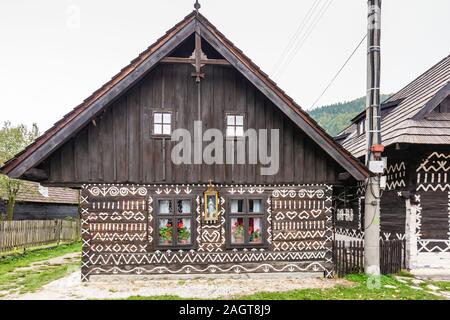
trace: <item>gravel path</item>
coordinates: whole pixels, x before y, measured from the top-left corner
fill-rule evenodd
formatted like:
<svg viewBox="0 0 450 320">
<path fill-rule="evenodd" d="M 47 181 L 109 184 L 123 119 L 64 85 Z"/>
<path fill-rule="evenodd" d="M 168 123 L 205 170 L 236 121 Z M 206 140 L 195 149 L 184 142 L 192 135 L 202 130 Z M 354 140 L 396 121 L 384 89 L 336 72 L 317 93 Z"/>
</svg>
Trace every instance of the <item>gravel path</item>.
<svg viewBox="0 0 450 320">
<path fill-rule="evenodd" d="M 180 278 L 176 279 L 163 276 L 144 277 L 136 276 L 121 276 L 91 277 L 91 282 L 85 283 L 80 282 L 80 272 L 76 271 L 64 278 L 51 282 L 35 292 L 26 294 L 15 298 L 28 300 L 55 299 L 63 300 L 74 299 L 80 300 L 85 299 L 99 299 L 126 298 L 132 296 L 149 296 L 174 295 L 184 298 L 225 298 L 237 295 L 244 295 L 262 291 L 276 292 L 309 288 L 329 288 L 339 284 L 351 286 L 351 282 L 341 279 L 327 279 L 308 276 L 293 277 L 288 275 L 267 275 L 263 277 L 255 276 L 250 277 L 243 275 L 239 277 L 233 276 L 211 278 L 199 277 L 191 275 L 186 279 Z"/>
<path fill-rule="evenodd" d="M 25 267 L 15 268 L 14 271 L 15 272 L 34 270 L 36 270 L 43 266 L 54 266 L 73 263 L 80 261 L 81 257 L 81 253 L 77 252 L 73 253 L 70 253 L 60 256 L 52 258 L 47 260 L 39 261 L 32 263 L 29 266 Z"/>
</svg>

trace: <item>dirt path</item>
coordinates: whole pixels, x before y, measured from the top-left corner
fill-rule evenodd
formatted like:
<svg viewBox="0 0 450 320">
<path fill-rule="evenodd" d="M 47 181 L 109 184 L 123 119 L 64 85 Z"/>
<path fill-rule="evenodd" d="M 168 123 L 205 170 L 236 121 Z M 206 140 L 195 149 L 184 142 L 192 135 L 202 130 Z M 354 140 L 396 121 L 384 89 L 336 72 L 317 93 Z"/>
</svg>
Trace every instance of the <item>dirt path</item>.
<svg viewBox="0 0 450 320">
<path fill-rule="evenodd" d="M 77 271 L 64 278 L 51 282 L 35 292 L 16 297 L 18 299 L 60 299 L 64 300 L 73 299 L 97 299 L 126 298 L 132 296 L 150 296 L 175 295 L 184 298 L 216 298 L 250 294 L 262 291 L 276 292 L 309 288 L 329 288 L 339 284 L 351 286 L 351 282 L 341 279 L 333 280 L 309 277 L 295 278 L 287 275 L 259 278 L 253 278 L 243 277 L 231 279 L 227 278 L 197 278 L 193 275 L 188 279 L 175 279 L 162 276 L 146 277 L 115 276 L 101 277 L 92 277 L 90 282 L 84 284 L 80 280 L 80 272 Z"/>
<path fill-rule="evenodd" d="M 75 263 L 75 262 L 80 261 L 81 257 L 81 253 L 75 252 L 77 253 L 71 253 L 53 258 L 47 260 L 39 261 L 30 264 L 30 266 L 24 267 L 22 267 L 14 269 L 14 272 L 37 270 L 44 266 L 59 266 L 59 265 Z"/>
<path fill-rule="evenodd" d="M 409 277 L 395 276 L 396 280 L 400 282 L 407 285 L 411 288 L 415 290 L 421 290 L 448 300 L 450 300 L 450 292 L 443 290 L 435 285 L 429 280 L 436 280 L 432 277 Z M 442 279 L 442 277 L 438 277 L 435 279 L 441 280 L 448 281 L 447 278 Z"/>
<path fill-rule="evenodd" d="M 16 299 L 22 296 L 23 292 L 33 290 L 35 286 L 39 286 L 40 281 L 44 281 L 44 283 L 48 281 L 42 280 L 46 276 L 51 276 L 51 272 L 63 268 L 68 275 L 79 269 L 78 265 L 81 258 L 81 253 L 75 252 L 45 260 L 34 262 L 25 267 L 17 267 L 12 271 L 2 275 L 2 284 L 0 281 L 0 299 Z M 41 279 L 37 279 L 44 274 Z"/>
</svg>

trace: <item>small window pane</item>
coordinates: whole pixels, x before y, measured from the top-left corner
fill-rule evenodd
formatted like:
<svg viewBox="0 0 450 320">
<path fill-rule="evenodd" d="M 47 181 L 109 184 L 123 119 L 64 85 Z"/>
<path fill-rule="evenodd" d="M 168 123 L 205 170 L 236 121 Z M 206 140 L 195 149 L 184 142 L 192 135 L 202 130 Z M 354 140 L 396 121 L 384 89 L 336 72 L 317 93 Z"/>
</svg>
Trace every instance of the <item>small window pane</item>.
<svg viewBox="0 0 450 320">
<path fill-rule="evenodd" d="M 169 113 L 164 113 L 163 116 L 163 123 L 166 124 L 170 124 L 171 122 L 171 114 Z"/>
<path fill-rule="evenodd" d="M 244 200 L 242 199 L 235 199 L 231 200 L 231 213 L 241 213 L 243 212 L 243 208 Z"/>
<path fill-rule="evenodd" d="M 262 236 L 261 229 L 262 231 L 261 224 L 261 218 L 249 218 L 248 225 L 248 229 L 249 243 L 262 243 Z"/>
<path fill-rule="evenodd" d="M 191 244 L 191 219 L 177 219 L 177 243 L 180 244 Z"/>
<path fill-rule="evenodd" d="M 154 121 L 155 125 L 157 123 L 162 123 L 162 114 L 160 113 L 154 113 Z"/>
<path fill-rule="evenodd" d="M 230 115 L 228 116 L 227 117 L 227 125 L 235 125 L 235 116 Z"/>
<path fill-rule="evenodd" d="M 177 200 L 177 213 L 180 214 L 187 214 L 191 212 L 191 201 L 189 200 Z"/>
<path fill-rule="evenodd" d="M 237 127 L 236 128 L 235 135 L 240 137 L 244 136 L 244 132 L 243 127 L 239 126 Z"/>
<path fill-rule="evenodd" d="M 261 203 L 262 203 L 261 199 L 250 199 L 249 202 L 249 212 L 254 213 L 260 213 L 262 212 L 262 208 Z"/>
<path fill-rule="evenodd" d="M 159 200 L 159 213 L 162 214 L 171 214 L 172 212 L 172 204 L 171 200 Z"/>
<path fill-rule="evenodd" d="M 362 120 L 359 124 L 359 133 L 362 134 L 364 133 L 365 127 L 365 122 L 363 121 Z"/>
<path fill-rule="evenodd" d="M 171 133 L 171 125 L 163 125 L 163 134 L 166 135 L 170 135 Z"/>
<path fill-rule="evenodd" d="M 154 134 L 162 134 L 162 125 L 158 124 L 155 124 L 154 127 Z"/>
<path fill-rule="evenodd" d="M 163 245 L 168 245 L 172 244 L 173 234 L 173 220 L 171 219 L 159 219 L 159 243 Z"/>
<path fill-rule="evenodd" d="M 243 118 L 245 117 L 241 116 L 236 116 L 236 125 L 241 126 L 243 126 Z"/>
<path fill-rule="evenodd" d="M 227 136 L 231 137 L 234 136 L 235 136 L 235 128 L 233 127 L 227 127 Z"/>
<path fill-rule="evenodd" d="M 243 244 L 244 242 L 244 219 L 242 218 L 232 218 L 231 221 L 231 243 L 236 244 Z"/>
</svg>

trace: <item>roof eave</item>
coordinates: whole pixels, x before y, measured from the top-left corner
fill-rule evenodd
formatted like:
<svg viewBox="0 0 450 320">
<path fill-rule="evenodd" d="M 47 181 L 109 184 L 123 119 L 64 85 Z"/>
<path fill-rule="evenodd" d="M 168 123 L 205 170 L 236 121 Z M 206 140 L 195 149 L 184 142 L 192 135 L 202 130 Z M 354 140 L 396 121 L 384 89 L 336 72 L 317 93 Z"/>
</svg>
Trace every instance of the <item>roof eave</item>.
<svg viewBox="0 0 450 320">
<path fill-rule="evenodd" d="M 53 151 L 65 142 L 93 117 L 125 90 L 129 88 L 139 80 L 148 72 L 167 54 L 194 32 L 201 32 L 203 37 L 207 41 L 219 52 L 238 70 L 303 130 L 308 135 L 314 140 L 337 162 L 357 180 L 365 180 L 370 174 L 366 167 L 338 144 L 311 118 L 283 91 L 247 57 L 213 26 L 205 17 L 191 13 L 173 29 L 149 48 L 150 52 L 145 52 L 146 58 L 133 66 L 129 65 L 125 68 L 108 83 L 98 90 L 82 104 L 79 110 L 75 109 L 63 118 L 63 123 L 57 122 L 53 127 L 15 158 L 8 162 L 0 170 L 10 176 L 17 178 L 21 176 L 29 169 L 39 164 Z M 131 62 L 136 63 L 136 59 Z"/>
</svg>

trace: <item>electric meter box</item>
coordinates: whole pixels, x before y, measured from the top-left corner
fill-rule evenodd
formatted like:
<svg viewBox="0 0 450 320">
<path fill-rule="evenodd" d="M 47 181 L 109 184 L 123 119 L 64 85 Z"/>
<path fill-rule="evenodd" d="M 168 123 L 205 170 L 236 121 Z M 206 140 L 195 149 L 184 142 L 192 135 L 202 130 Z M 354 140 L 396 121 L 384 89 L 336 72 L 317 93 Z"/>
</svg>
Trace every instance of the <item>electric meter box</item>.
<svg viewBox="0 0 450 320">
<path fill-rule="evenodd" d="M 383 173 L 386 165 L 385 166 L 385 161 L 381 160 L 375 160 L 369 162 L 369 169 L 372 173 L 381 174 Z"/>
</svg>

